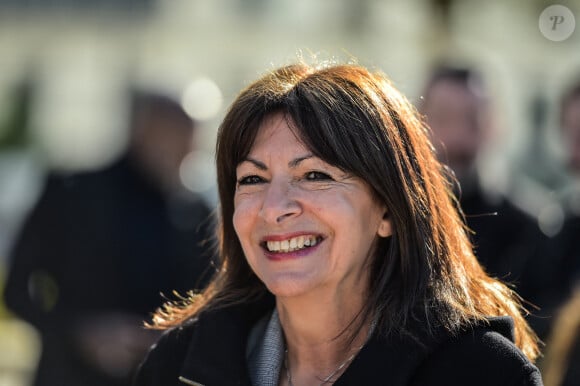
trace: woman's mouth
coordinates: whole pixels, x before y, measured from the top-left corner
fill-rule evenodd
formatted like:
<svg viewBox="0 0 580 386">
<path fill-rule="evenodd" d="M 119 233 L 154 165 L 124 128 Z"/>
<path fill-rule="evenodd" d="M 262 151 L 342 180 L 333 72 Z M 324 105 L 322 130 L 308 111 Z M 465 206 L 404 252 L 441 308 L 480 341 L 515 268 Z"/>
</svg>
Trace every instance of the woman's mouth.
<svg viewBox="0 0 580 386">
<path fill-rule="evenodd" d="M 316 246 L 321 240 L 322 242 L 322 237 L 314 235 L 302 235 L 280 240 L 268 240 L 261 243 L 263 248 L 265 248 L 268 252 L 273 253 L 287 253 L 302 250 Z"/>
</svg>

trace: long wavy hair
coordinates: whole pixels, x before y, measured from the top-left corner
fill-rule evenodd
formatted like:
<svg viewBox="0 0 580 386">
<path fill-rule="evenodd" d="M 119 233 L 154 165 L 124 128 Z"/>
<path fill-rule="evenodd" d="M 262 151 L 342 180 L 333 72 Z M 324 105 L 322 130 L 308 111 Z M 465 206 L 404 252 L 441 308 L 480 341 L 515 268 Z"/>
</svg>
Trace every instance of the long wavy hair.
<svg viewBox="0 0 580 386">
<path fill-rule="evenodd" d="M 283 112 L 307 148 L 322 160 L 364 180 L 389 210 L 393 229 L 392 237 L 379 240 L 372 261 L 367 303 L 362 311 L 363 320 L 373 317 L 377 322 L 377 329 L 385 334 L 403 332 L 414 321 L 419 321 L 424 325 L 441 327 L 453 333 L 473 323 L 493 316 L 510 315 L 515 323 L 515 344 L 533 361 L 538 355 L 537 339 L 522 315 L 523 310 L 516 294 L 504 284 L 488 276 L 478 263 L 468 238 L 463 216 L 458 210 L 447 171 L 436 159 L 427 128 L 415 109 L 381 72 L 372 72 L 358 65 L 307 64 L 299 63 L 270 72 L 244 89 L 232 104 L 219 129 L 216 150 L 217 171 L 220 203 L 217 236 L 220 262 L 215 277 L 205 290 L 180 302 L 169 303 L 154 315 L 154 325 L 160 329 L 175 326 L 207 309 L 250 301 L 267 295 L 268 291 L 249 266 L 233 226 L 234 200 L 237 166 L 248 154 L 265 117 L 275 112 Z"/>
</svg>

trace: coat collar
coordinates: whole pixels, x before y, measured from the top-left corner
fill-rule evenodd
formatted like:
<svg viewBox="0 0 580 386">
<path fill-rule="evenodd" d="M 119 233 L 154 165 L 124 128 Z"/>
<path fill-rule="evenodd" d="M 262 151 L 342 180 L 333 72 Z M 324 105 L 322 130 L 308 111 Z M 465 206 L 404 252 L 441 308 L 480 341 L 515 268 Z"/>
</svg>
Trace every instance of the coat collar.
<svg viewBox="0 0 580 386">
<path fill-rule="evenodd" d="M 273 299 L 267 299 L 262 301 L 216 309 L 202 313 L 198 318 L 190 322 L 193 325 L 185 327 L 194 329 L 185 360 L 179 376 L 193 383 L 181 380 L 182 384 L 198 384 L 204 386 L 229 385 L 250 386 L 251 384 L 246 364 L 246 348 L 248 336 L 251 328 L 259 319 L 272 310 L 274 306 Z"/>
</svg>

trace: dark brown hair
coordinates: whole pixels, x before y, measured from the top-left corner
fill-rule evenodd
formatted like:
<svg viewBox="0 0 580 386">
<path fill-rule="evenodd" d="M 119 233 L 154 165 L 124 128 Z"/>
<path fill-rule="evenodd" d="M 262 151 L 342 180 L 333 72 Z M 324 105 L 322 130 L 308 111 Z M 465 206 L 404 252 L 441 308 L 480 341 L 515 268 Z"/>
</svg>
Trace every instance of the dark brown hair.
<svg viewBox="0 0 580 386">
<path fill-rule="evenodd" d="M 462 216 L 457 211 L 444 168 L 436 159 L 426 128 L 413 107 L 391 84 L 384 74 L 353 65 L 318 65 L 297 64 L 278 69 L 266 75 L 243 90 L 231 106 L 219 130 L 216 152 L 220 204 L 218 232 L 219 252 L 221 264 L 215 278 L 205 290 L 184 304 L 170 304 L 156 314 L 154 321 L 159 328 L 176 325 L 206 309 L 224 304 L 239 303 L 265 295 L 267 290 L 248 265 L 233 226 L 234 200 L 237 166 L 248 154 L 264 118 L 274 112 L 283 112 L 294 126 L 301 140 L 317 157 L 364 180 L 388 209 L 393 228 L 393 236 L 379 241 L 372 262 L 367 307 L 361 311 L 364 317 L 375 316 L 378 321 L 377 328 L 384 334 L 404 331 L 412 321 L 419 321 L 425 325 L 442 327 L 452 332 L 490 316 L 509 315 L 515 320 L 516 343 L 530 359 L 534 360 L 538 353 L 536 338 L 521 315 L 520 303 L 510 289 L 498 281 L 487 276 L 474 257 Z"/>
</svg>

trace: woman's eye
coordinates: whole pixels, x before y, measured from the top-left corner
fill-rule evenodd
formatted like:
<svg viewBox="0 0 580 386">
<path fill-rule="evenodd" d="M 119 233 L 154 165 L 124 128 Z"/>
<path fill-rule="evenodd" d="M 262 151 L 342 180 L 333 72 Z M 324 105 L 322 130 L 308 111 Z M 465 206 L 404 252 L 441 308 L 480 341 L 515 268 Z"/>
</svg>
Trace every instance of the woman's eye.
<svg viewBox="0 0 580 386">
<path fill-rule="evenodd" d="M 239 185 L 251 185 L 258 184 L 264 182 L 263 178 L 256 175 L 252 175 L 250 176 L 246 176 L 239 179 L 238 182 Z"/>
<path fill-rule="evenodd" d="M 309 181 L 328 180 L 329 180 L 333 179 L 327 174 L 322 172 L 316 171 L 310 171 L 312 172 L 308 172 L 305 176 L 305 179 Z"/>
</svg>

